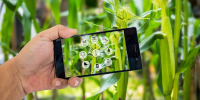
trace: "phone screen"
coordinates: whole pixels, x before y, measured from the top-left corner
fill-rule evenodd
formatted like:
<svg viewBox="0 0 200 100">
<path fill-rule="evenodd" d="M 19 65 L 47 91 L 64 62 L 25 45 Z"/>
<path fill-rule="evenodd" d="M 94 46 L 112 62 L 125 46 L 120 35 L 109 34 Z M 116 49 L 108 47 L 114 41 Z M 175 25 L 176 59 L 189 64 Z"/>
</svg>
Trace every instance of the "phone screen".
<svg viewBox="0 0 200 100">
<path fill-rule="evenodd" d="M 138 43 L 137 36 L 136 32 L 126 29 L 128 30 L 121 30 L 104 32 L 89 34 L 81 35 L 77 35 L 67 39 L 61 39 L 62 50 L 63 60 L 64 69 L 65 73 L 65 77 L 68 78 L 74 76 L 86 76 L 97 75 L 107 73 L 111 73 L 121 71 L 127 71 L 141 69 L 142 67 L 140 57 L 139 47 Z M 133 35 L 136 36 L 134 39 Z"/>
</svg>

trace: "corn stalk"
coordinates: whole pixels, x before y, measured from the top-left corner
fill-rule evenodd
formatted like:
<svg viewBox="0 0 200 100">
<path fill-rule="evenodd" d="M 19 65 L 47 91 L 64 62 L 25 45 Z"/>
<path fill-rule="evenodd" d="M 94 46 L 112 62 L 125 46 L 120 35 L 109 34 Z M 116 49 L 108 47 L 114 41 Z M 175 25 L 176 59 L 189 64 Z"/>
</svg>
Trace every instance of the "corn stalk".
<svg viewBox="0 0 200 100">
<path fill-rule="evenodd" d="M 184 60 L 186 60 L 188 52 L 188 36 L 187 38 L 188 32 L 188 0 L 184 0 L 184 23 L 185 21 L 184 30 Z M 183 94 L 184 92 L 184 100 L 189 100 L 190 98 L 190 90 L 191 76 L 191 68 L 188 68 L 184 73 L 184 83 L 183 87 L 184 91 Z"/>
<path fill-rule="evenodd" d="M 176 19 L 175 17 L 175 22 L 174 37 L 174 43 L 175 57 L 175 71 L 177 71 L 178 65 L 178 54 L 179 40 L 180 36 L 181 24 L 181 0 L 176 0 L 176 5 L 175 3 L 176 7 L 175 12 Z M 172 95 L 173 100 L 177 100 L 178 99 L 179 87 L 179 75 L 176 75 L 174 81 L 174 83 L 173 96 Z"/>
<path fill-rule="evenodd" d="M 169 10 L 167 6 L 167 1 L 165 0 L 161 0 L 160 4 L 161 6 L 161 16 L 162 20 L 161 29 L 162 33 L 166 34 L 166 36 L 165 38 L 160 40 L 160 53 L 161 63 L 162 71 L 161 69 L 162 77 L 162 85 L 163 93 L 165 97 L 165 100 L 171 100 L 171 96 L 173 85 L 173 81 L 175 74 L 175 67 L 174 50 L 174 45 L 172 35 L 172 31 L 169 16 Z"/>
</svg>

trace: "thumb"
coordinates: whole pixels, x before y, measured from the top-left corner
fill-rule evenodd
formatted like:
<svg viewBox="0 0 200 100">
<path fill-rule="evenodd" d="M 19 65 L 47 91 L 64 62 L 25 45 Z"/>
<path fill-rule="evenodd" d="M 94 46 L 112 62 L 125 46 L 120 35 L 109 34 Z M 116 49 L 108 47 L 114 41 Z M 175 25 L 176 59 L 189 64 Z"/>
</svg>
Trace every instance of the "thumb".
<svg viewBox="0 0 200 100">
<path fill-rule="evenodd" d="M 77 34 L 77 30 L 75 29 L 68 28 L 62 25 L 57 25 L 51 28 L 41 32 L 42 33 L 38 33 L 43 37 L 45 37 L 51 41 L 55 40 L 61 37 L 62 38 L 69 38 L 74 35 Z"/>
</svg>

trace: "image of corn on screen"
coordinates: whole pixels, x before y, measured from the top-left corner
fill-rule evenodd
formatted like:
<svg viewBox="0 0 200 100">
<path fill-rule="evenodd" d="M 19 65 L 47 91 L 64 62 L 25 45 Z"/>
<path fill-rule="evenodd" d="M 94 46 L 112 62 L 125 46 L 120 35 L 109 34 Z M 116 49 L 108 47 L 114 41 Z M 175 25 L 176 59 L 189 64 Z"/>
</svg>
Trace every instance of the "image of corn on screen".
<svg viewBox="0 0 200 100">
<path fill-rule="evenodd" d="M 142 68 L 140 56 L 139 47 L 136 33 L 127 31 L 126 36 L 124 34 L 124 30 L 120 30 L 118 31 L 114 31 L 102 33 L 96 33 L 84 35 L 77 35 L 67 39 L 61 39 L 62 48 L 63 56 L 63 60 L 65 73 L 65 77 L 80 76 L 90 76 L 95 74 L 97 75 L 101 74 L 108 73 L 123 71 L 137 70 Z M 135 34 L 136 37 L 132 36 Z M 127 47 L 128 49 L 128 54 L 127 51 Z M 69 50 L 69 52 L 67 51 L 65 50 Z"/>
</svg>

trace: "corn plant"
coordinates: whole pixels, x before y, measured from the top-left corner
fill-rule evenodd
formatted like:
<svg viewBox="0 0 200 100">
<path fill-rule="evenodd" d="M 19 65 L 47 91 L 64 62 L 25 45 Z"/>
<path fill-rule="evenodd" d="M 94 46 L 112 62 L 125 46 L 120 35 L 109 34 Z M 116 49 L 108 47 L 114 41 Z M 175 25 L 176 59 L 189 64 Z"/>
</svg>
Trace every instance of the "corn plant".
<svg viewBox="0 0 200 100">
<path fill-rule="evenodd" d="M 190 99 L 191 69 L 194 64 L 193 62 L 195 58 L 199 53 L 200 46 L 195 44 L 195 40 L 198 36 L 200 20 L 196 18 L 194 22 L 191 22 L 187 19 L 191 17 L 189 9 L 189 4 L 188 0 L 173 0 L 170 2 L 167 0 L 144 0 L 140 1 L 130 0 L 98 0 L 98 4 L 102 3 L 103 4 L 97 7 L 104 10 L 96 15 L 93 13 L 84 11 L 87 0 L 67 0 L 69 7 L 65 16 L 62 16 L 63 12 L 60 12 L 60 7 L 62 0 L 49 0 L 44 2 L 46 2 L 52 12 L 53 17 L 49 16 L 42 27 L 42 30 L 49 28 L 48 26 L 60 24 L 61 17 L 67 18 L 67 27 L 78 29 L 78 34 L 82 34 L 105 30 L 117 29 L 131 27 L 137 27 L 140 50 L 144 64 L 142 73 L 143 73 L 144 88 L 143 99 L 156 99 L 152 96 L 148 96 L 146 91 L 148 87 L 152 87 L 147 82 L 147 74 L 144 70 L 148 70 L 150 66 L 145 59 L 151 59 L 146 55 L 150 50 L 153 56 L 159 55 L 157 63 L 160 62 L 160 72 L 157 81 L 158 85 L 166 100 L 177 100 L 179 97 L 179 85 L 180 75 L 184 74 L 183 98 L 186 100 Z M 40 26 L 37 21 L 35 16 L 36 14 L 36 0 L 15 0 L 12 2 L 8 0 L 3 0 L 6 6 L 6 12 L 4 15 L 2 27 L 0 33 L 0 44 L 3 49 L 5 60 L 7 62 L 9 54 L 16 55 L 10 48 L 10 42 L 14 19 L 14 15 L 18 18 L 22 24 L 24 35 L 24 45 L 30 41 L 31 37 L 31 24 L 38 34 L 41 31 Z M 128 75 L 129 76 L 128 72 L 109 74 L 101 76 L 101 81 L 94 78 L 87 78 L 94 81 L 100 86 L 99 92 L 90 97 L 86 98 L 86 93 L 87 89 L 85 86 L 85 78 L 83 78 L 83 82 L 81 85 L 82 99 L 95 100 L 103 99 L 105 93 L 108 93 L 108 88 L 114 85 L 116 91 L 112 96 L 113 100 L 117 100 L 119 99 L 124 100 L 129 99 L 127 96 Z M 84 69 L 75 70 L 76 64 L 82 62 L 77 60 L 77 51 L 72 49 L 71 43 L 77 41 L 73 39 L 66 39 L 64 42 L 64 52 L 65 64 L 71 71 L 67 74 L 75 75 L 74 71 L 80 76 Z M 119 37 L 118 32 L 113 35 L 106 34 L 106 36 L 112 40 L 112 49 L 115 50 L 114 59 L 114 70 L 120 70 L 127 66 L 125 61 L 126 55 L 125 56 L 126 49 L 121 50 L 118 45 Z M 188 37 L 189 31 L 188 27 L 190 23 L 194 24 L 192 40 Z M 92 61 L 92 66 L 99 60 L 95 57 Z M 24 13 L 23 14 L 19 13 L 18 8 L 21 7 Z M 30 94 L 26 97 L 30 100 L 34 97 Z M 89 73 L 95 73 L 94 68 Z M 183 48 L 184 54 L 179 50 Z M 175 15 L 175 20 L 170 16 Z M 184 55 L 182 60 L 179 55 Z M 121 45 L 125 48 L 125 42 Z M 159 68 L 159 63 L 156 68 Z M 156 23 L 156 26 L 152 25 Z M 86 52 L 91 52 L 90 50 Z M 123 37 L 123 41 L 125 41 Z"/>
</svg>

